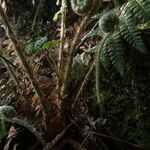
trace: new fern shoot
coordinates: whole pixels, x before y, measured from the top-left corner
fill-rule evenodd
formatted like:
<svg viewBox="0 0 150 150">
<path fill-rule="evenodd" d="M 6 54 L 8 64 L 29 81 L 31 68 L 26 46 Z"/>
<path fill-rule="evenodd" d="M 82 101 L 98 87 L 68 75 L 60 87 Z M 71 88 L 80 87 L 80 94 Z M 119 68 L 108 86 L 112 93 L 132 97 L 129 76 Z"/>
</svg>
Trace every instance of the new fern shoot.
<svg viewBox="0 0 150 150">
<path fill-rule="evenodd" d="M 73 11 L 77 14 L 82 16 L 83 15 L 92 14 L 90 15 L 94 14 L 101 5 L 101 0 L 71 0 L 71 4 Z"/>
<path fill-rule="evenodd" d="M 27 120 L 20 119 L 17 117 L 17 113 L 15 109 L 13 109 L 15 108 L 11 106 L 7 106 L 3 105 L 5 106 L 0 106 L 0 119 L 5 121 L 18 124 L 25 127 L 26 128 L 35 135 L 38 141 L 44 146 L 46 143 L 44 139 L 42 138 L 41 133 L 38 132 L 35 127 L 26 121 Z"/>
<path fill-rule="evenodd" d="M 112 13 L 108 13 L 104 15 L 103 15 L 99 21 L 99 26 L 104 32 L 105 33 L 103 39 L 102 39 L 100 48 L 97 55 L 96 62 L 96 92 L 98 104 L 100 105 L 100 109 L 101 115 L 102 116 L 103 109 L 102 105 L 103 107 L 103 102 L 101 97 L 100 84 L 100 61 L 101 51 L 103 47 L 108 39 L 113 33 L 117 27 L 119 23 L 119 19 L 116 14 Z"/>
</svg>

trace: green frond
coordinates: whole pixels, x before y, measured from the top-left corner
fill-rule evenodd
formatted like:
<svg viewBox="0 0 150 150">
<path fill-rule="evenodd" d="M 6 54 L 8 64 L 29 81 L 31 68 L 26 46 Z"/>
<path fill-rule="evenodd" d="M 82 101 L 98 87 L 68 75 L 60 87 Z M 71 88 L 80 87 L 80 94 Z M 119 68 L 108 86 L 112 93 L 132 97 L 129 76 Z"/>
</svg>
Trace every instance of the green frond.
<svg viewBox="0 0 150 150">
<path fill-rule="evenodd" d="M 100 59 L 102 64 L 105 69 L 108 69 L 110 61 L 112 64 L 117 70 L 121 75 L 123 75 L 124 69 L 123 70 L 124 62 L 124 45 L 122 44 L 121 37 L 122 37 L 131 45 L 137 50 L 143 53 L 146 53 L 146 47 L 142 39 L 140 29 L 138 25 L 140 23 L 149 23 L 150 21 L 150 0 L 129 0 L 128 2 L 123 4 L 120 9 L 118 7 L 114 9 L 107 11 L 109 10 L 104 10 L 103 12 L 99 14 L 94 16 L 93 19 L 100 19 L 102 16 L 104 14 L 116 12 L 119 16 L 119 25 L 115 32 L 108 40 L 103 47 L 101 51 L 101 57 Z M 98 28 L 91 31 L 82 38 L 85 39 L 96 35 L 100 37 L 104 37 L 104 33 L 101 31 L 102 30 Z M 95 46 L 85 51 L 88 52 L 98 52 L 101 46 L 101 42 Z"/>
<path fill-rule="evenodd" d="M 61 41 L 59 40 L 54 40 L 48 41 L 48 39 L 45 35 L 45 37 L 43 37 L 37 40 L 35 40 L 28 44 L 25 48 L 25 52 L 31 55 L 35 55 L 39 53 L 40 51 L 41 53 L 41 49 L 42 50 L 48 49 L 56 45 L 60 44 Z"/>
<path fill-rule="evenodd" d="M 46 36 L 44 37 L 43 37 L 35 41 L 35 40 L 28 44 L 25 48 L 25 52 L 32 55 L 38 53 L 36 52 L 40 52 L 39 51 L 42 47 L 48 40 Z"/>
<path fill-rule="evenodd" d="M 44 139 L 42 137 L 40 132 L 36 130 L 36 128 L 25 119 L 21 119 L 17 118 L 17 113 L 15 109 L 13 108 L 15 107 L 5 105 L 4 106 L 0 106 L 0 120 L 11 122 L 14 122 L 20 125 L 25 127 L 26 128 L 36 136 L 37 138 L 41 143 L 42 145 L 43 143 L 43 146 L 46 144 Z M 1 133 L 1 129 L 0 131 Z"/>
<path fill-rule="evenodd" d="M 44 49 L 48 49 L 61 43 L 61 41 L 56 39 L 57 40 L 53 40 L 45 42 L 41 48 Z"/>
<path fill-rule="evenodd" d="M 46 37 L 43 37 L 36 41 L 34 45 L 34 49 L 40 49 L 48 40 L 49 39 L 45 36 Z"/>
<path fill-rule="evenodd" d="M 131 0 L 127 2 L 125 9 L 122 10 L 126 12 L 126 14 L 131 13 L 132 13 L 134 17 L 136 17 L 140 19 L 144 22 L 150 21 L 150 1 L 148 0 Z"/>
<path fill-rule="evenodd" d="M 140 30 L 137 27 L 134 17 L 133 18 L 132 14 L 127 13 L 123 12 L 120 17 L 120 32 L 123 37 L 134 47 L 139 51 L 143 53 L 147 52 L 146 51 L 146 48 L 144 43 L 143 42 L 142 38 L 140 34 Z"/>
<path fill-rule="evenodd" d="M 6 118 L 13 118 L 17 116 L 17 113 L 15 109 L 13 108 L 15 107 L 4 105 L 2 106 L 0 106 L 0 119 L 5 117 Z"/>
<path fill-rule="evenodd" d="M 34 47 L 35 41 L 32 41 L 32 42 L 28 44 L 25 48 L 25 52 L 29 54 L 34 54 L 35 52 L 33 51 L 35 51 Z"/>
<path fill-rule="evenodd" d="M 111 61 L 113 65 L 122 76 L 124 72 L 124 48 L 122 44 L 122 42 L 120 38 L 120 36 L 117 32 L 113 34 L 108 40 L 107 46 L 108 48 L 108 53 Z"/>
</svg>

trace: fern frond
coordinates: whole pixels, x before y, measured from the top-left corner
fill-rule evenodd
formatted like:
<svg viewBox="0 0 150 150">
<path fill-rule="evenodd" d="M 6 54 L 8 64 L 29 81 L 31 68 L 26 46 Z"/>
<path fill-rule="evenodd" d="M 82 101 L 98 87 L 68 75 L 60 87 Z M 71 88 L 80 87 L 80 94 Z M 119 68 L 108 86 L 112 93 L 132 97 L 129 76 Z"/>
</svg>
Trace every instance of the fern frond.
<svg viewBox="0 0 150 150">
<path fill-rule="evenodd" d="M 49 41 L 45 43 L 44 44 L 41 48 L 44 49 L 48 49 L 61 43 L 61 41 L 59 40 L 53 40 Z"/>
<path fill-rule="evenodd" d="M 32 42 L 28 44 L 25 48 L 25 52 L 29 54 L 34 54 L 35 53 L 34 50 L 35 50 L 34 47 L 35 41 L 32 41 Z"/>
<path fill-rule="evenodd" d="M 123 55 L 124 51 L 124 48 L 121 41 L 120 36 L 118 32 L 115 33 L 109 38 L 107 46 L 108 48 L 108 53 L 111 61 L 113 65 L 122 76 L 124 73 L 124 53 Z"/>
<path fill-rule="evenodd" d="M 35 41 L 33 41 L 26 46 L 25 50 L 27 53 L 32 55 L 38 53 L 36 52 L 40 52 L 39 51 L 42 47 L 48 40 L 46 36 L 44 37 L 43 37 Z"/>
<path fill-rule="evenodd" d="M 124 66 L 124 56 L 123 51 L 124 53 L 124 47 L 120 38 L 120 34 L 117 32 L 116 32 L 111 36 L 110 36 L 108 40 L 101 50 L 100 58 L 100 62 L 101 62 L 105 70 L 107 70 L 110 64 L 110 60 L 112 64 L 122 76 L 124 72 L 123 70 Z M 94 47 L 93 47 L 89 49 L 85 51 L 87 52 L 91 52 L 95 53 L 99 51 L 101 46 L 101 43 L 98 44 Z"/>
<path fill-rule="evenodd" d="M 101 56 L 100 60 L 106 70 L 109 66 L 109 61 L 110 61 L 120 74 L 123 75 L 124 57 L 123 59 L 124 45 L 122 44 L 121 37 L 122 37 L 137 50 L 143 53 L 146 53 L 146 47 L 142 39 L 141 35 L 140 30 L 138 27 L 138 23 L 149 23 L 150 21 L 150 0 L 129 0 L 129 1 L 121 6 L 121 8 L 116 8 L 108 11 L 104 11 L 105 13 L 103 14 L 106 14 L 110 12 L 116 12 L 116 14 L 120 15 L 119 18 L 120 21 L 119 26 L 115 33 L 110 37 L 103 47 L 101 51 Z M 98 28 L 94 30 L 85 35 L 84 39 L 88 38 L 89 37 L 97 35 L 101 37 L 105 36 L 104 35 L 101 31 L 102 30 Z M 102 47 L 100 43 L 95 46 L 85 51 L 88 52 L 98 52 L 100 47 Z M 94 19 L 102 18 L 100 17 L 103 15 L 99 14 L 95 16 L 92 18 Z"/>
<path fill-rule="evenodd" d="M 132 14 L 127 13 L 123 12 L 120 16 L 120 32 L 123 37 L 134 47 L 139 51 L 143 53 L 147 52 L 146 51 L 146 48 L 144 43 L 143 42 L 142 38 L 140 34 L 140 30 L 138 29 L 134 18 L 133 18 Z"/>
<path fill-rule="evenodd" d="M 133 13 L 133 16 L 138 18 L 142 19 L 143 22 L 148 22 L 146 21 L 150 22 L 150 1 L 148 0 L 132 0 L 128 1 L 124 10 L 126 13 L 126 14 L 131 13 Z"/>
<path fill-rule="evenodd" d="M 40 49 L 48 40 L 49 39 L 45 36 L 46 37 L 43 37 L 36 41 L 34 45 L 34 49 Z"/>
</svg>

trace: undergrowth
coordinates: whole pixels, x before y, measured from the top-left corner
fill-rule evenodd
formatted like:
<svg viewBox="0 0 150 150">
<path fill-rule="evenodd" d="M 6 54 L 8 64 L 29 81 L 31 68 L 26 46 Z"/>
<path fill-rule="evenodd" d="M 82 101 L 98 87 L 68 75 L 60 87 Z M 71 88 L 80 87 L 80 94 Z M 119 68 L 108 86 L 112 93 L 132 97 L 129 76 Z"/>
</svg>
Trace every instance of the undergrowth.
<svg viewBox="0 0 150 150">
<path fill-rule="evenodd" d="M 53 149 L 117 149 L 121 150 L 134 149 L 140 149 L 145 150 L 149 149 L 150 136 L 149 129 L 149 102 L 150 98 L 149 94 L 150 90 L 149 85 L 150 77 L 149 67 L 150 65 L 149 57 L 150 13 L 150 0 L 128 0 L 122 4 L 122 1 L 116 1 L 104 2 L 101 0 L 87 0 L 79 1 L 73 0 L 69 1 L 65 0 L 58 0 L 57 3 L 59 9 L 54 16 L 55 24 L 52 20 L 45 22 L 40 13 L 45 7 L 46 1 L 41 0 L 33 6 L 35 15 L 24 16 L 26 18 L 34 20 L 20 22 L 25 29 L 19 33 L 16 31 L 18 24 L 14 23 L 14 28 L 11 22 L 13 19 L 7 16 L 7 9 L 4 8 L 4 4 L 0 6 L 1 28 L 6 29 L 6 34 L 2 42 L 0 59 L 1 58 L 3 65 L 0 69 L 4 69 L 4 74 L 0 72 L 0 117 L 1 121 L 0 126 L 0 139 L 10 146 L 5 139 L 10 134 L 9 129 L 14 124 L 20 125 L 20 128 L 26 128 L 36 137 L 38 145 L 31 146 L 34 150 L 42 146 L 44 150 Z M 16 111 L 15 116 L 8 117 L 9 114 L 13 115 L 12 111 Z M 32 120 L 32 124 L 26 120 Z M 30 9 L 28 13 L 33 13 Z M 10 112 L 6 109 L 10 107 Z M 21 132 L 16 129 L 16 133 Z M 27 24 L 27 29 L 24 24 Z M 20 117 L 18 119 L 17 113 Z"/>
</svg>

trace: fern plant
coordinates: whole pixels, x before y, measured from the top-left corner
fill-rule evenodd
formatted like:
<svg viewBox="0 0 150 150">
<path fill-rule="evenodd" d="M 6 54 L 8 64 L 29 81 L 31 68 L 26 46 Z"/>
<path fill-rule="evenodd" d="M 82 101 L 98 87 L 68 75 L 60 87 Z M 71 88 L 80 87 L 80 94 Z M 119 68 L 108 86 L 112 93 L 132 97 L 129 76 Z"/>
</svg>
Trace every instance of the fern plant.
<svg viewBox="0 0 150 150">
<path fill-rule="evenodd" d="M 110 36 L 105 44 L 102 48 L 100 58 L 101 56 L 101 62 L 106 70 L 109 66 L 109 62 L 111 62 L 120 74 L 123 75 L 124 65 L 124 47 L 123 43 L 121 39 L 125 39 L 128 43 L 138 51 L 143 52 L 141 53 L 146 53 L 146 47 L 142 39 L 140 29 L 137 25 L 145 23 L 148 24 L 150 23 L 150 1 L 140 0 L 130 0 L 118 8 L 117 9 L 109 10 L 109 12 L 105 11 L 106 12 L 105 14 L 112 12 L 115 12 L 119 17 L 119 25 L 115 32 Z M 97 36 L 103 37 L 104 34 L 102 30 L 98 28 L 94 29 L 84 36 L 82 40 L 96 35 Z M 101 43 L 100 43 L 90 49 L 86 50 L 88 52 L 98 52 L 100 47 Z M 101 17 L 103 15 L 99 14 L 94 18 L 96 19 Z M 107 25 L 111 27 L 111 23 Z"/>
</svg>

